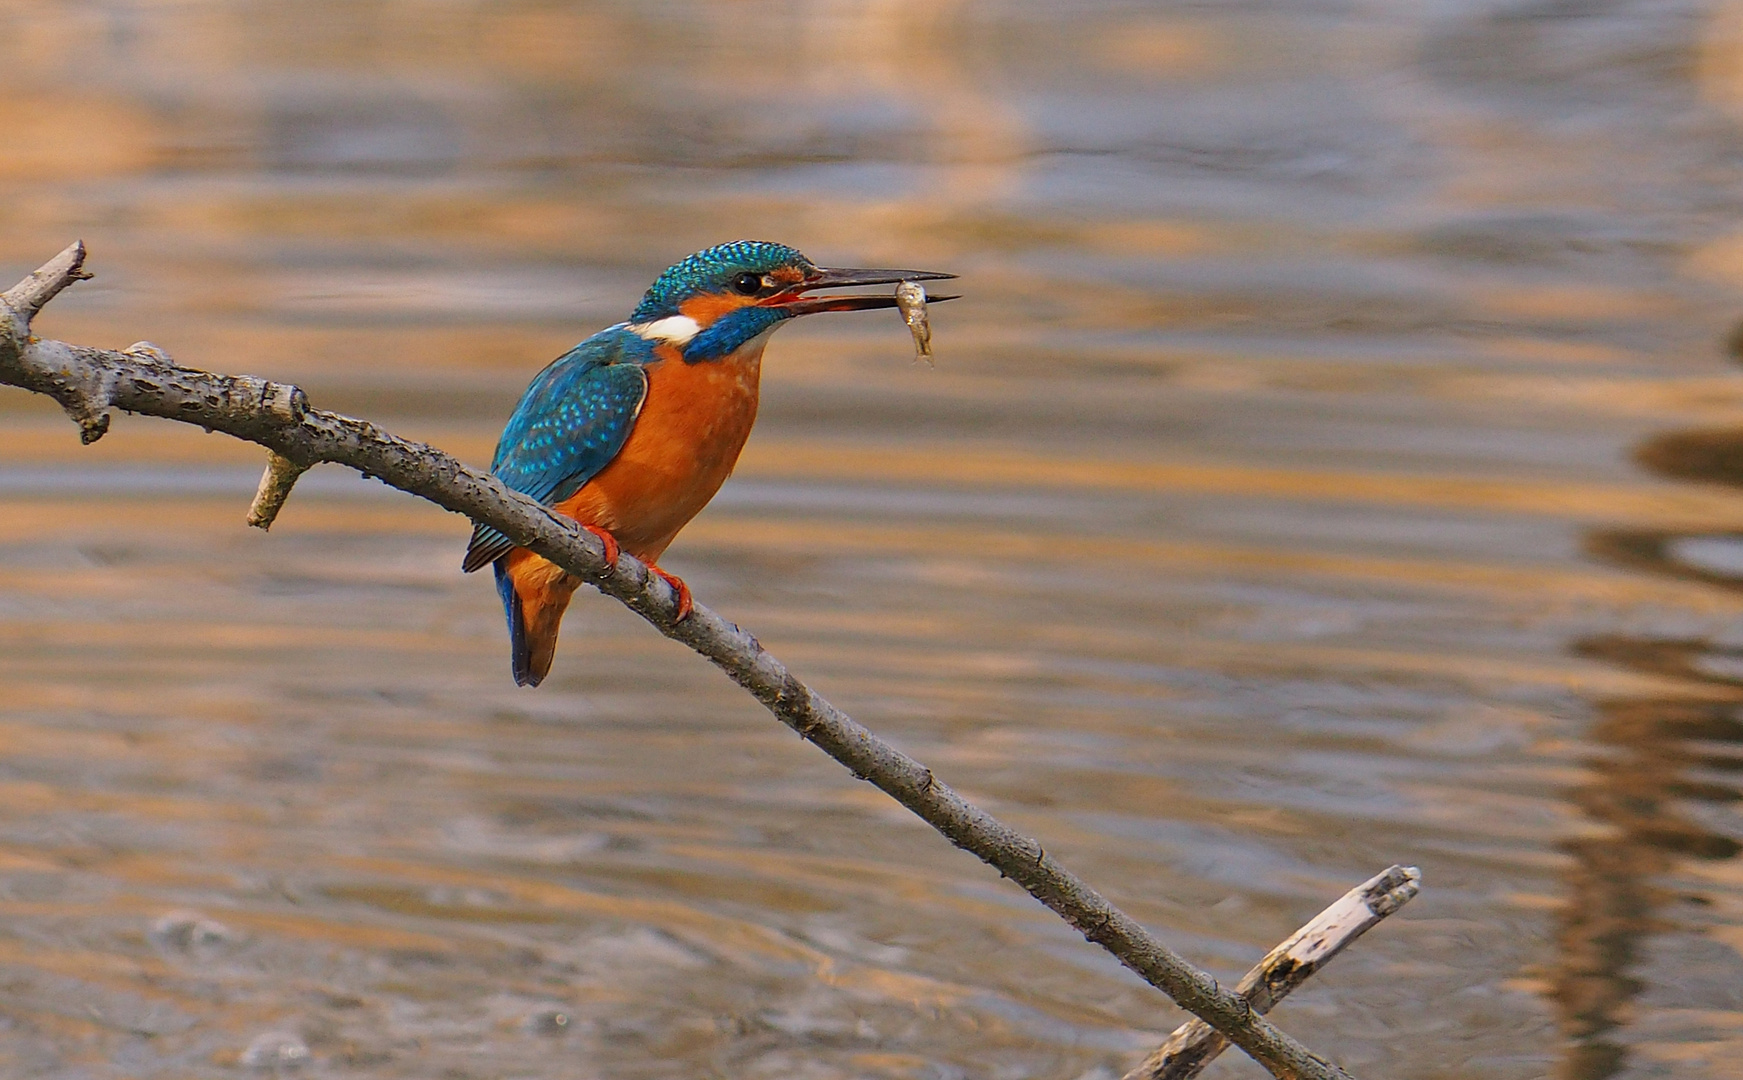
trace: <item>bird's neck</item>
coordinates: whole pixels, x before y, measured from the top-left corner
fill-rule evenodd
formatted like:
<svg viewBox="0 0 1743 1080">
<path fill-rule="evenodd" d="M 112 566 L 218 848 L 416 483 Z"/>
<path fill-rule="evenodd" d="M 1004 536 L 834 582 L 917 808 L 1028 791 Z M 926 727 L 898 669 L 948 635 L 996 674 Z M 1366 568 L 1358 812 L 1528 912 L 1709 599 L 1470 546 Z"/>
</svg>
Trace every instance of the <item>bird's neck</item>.
<svg viewBox="0 0 1743 1080">
<path fill-rule="evenodd" d="M 628 324 L 628 330 L 657 345 L 668 345 L 676 348 L 686 363 L 699 363 L 718 360 L 739 353 L 748 343 L 765 338 L 785 320 L 785 314 L 776 309 L 748 305 L 723 313 L 705 324 L 693 314 L 676 314 L 645 322 Z"/>
</svg>

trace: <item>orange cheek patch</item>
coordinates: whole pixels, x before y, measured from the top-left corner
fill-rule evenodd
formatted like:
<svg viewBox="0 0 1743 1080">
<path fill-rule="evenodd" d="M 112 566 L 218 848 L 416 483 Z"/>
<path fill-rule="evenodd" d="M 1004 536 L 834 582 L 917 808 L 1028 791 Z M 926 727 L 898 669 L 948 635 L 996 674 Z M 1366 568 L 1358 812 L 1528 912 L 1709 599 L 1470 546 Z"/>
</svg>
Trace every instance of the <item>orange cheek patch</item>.
<svg viewBox="0 0 1743 1080">
<path fill-rule="evenodd" d="M 681 314 L 692 319 L 701 327 L 705 329 L 710 326 L 719 318 L 731 312 L 755 303 L 755 298 L 724 293 L 720 294 L 702 294 L 683 301 L 679 307 Z"/>
</svg>

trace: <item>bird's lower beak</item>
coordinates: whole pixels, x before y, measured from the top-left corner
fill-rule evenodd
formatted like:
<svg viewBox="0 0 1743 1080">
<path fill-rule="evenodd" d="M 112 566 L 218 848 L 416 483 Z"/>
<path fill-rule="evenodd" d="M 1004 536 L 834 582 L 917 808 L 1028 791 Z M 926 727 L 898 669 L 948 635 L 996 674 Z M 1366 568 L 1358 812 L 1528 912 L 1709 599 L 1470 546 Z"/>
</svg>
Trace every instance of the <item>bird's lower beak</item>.
<svg viewBox="0 0 1743 1080">
<path fill-rule="evenodd" d="M 833 311 L 851 311 L 895 307 L 897 302 L 892 294 L 858 294 L 823 296 L 809 296 L 803 295 L 818 288 L 835 288 L 891 284 L 907 281 L 924 281 L 956 278 L 954 274 L 927 271 L 887 269 L 837 269 L 821 269 L 818 274 L 764 301 L 764 306 L 776 307 L 794 315 L 801 315 Z M 954 296 L 930 296 L 927 300 L 935 302 L 958 298 Z"/>
</svg>

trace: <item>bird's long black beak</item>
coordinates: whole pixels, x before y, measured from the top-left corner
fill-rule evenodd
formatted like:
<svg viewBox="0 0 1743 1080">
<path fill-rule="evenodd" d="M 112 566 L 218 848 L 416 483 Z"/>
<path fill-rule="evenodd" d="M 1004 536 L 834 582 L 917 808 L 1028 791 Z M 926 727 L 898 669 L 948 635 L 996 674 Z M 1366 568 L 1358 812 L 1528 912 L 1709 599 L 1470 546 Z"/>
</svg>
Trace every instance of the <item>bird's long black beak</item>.
<svg viewBox="0 0 1743 1080">
<path fill-rule="evenodd" d="M 952 279 L 957 276 L 949 273 L 915 270 L 844 268 L 821 269 L 817 274 L 764 302 L 768 306 L 778 307 L 794 315 L 801 315 L 833 311 L 851 311 L 895 307 L 897 302 L 892 294 L 858 294 L 823 296 L 809 296 L 803 295 L 815 289 L 894 284 L 905 281 L 923 281 Z M 928 296 L 928 302 L 938 302 L 958 298 L 954 296 Z"/>
</svg>

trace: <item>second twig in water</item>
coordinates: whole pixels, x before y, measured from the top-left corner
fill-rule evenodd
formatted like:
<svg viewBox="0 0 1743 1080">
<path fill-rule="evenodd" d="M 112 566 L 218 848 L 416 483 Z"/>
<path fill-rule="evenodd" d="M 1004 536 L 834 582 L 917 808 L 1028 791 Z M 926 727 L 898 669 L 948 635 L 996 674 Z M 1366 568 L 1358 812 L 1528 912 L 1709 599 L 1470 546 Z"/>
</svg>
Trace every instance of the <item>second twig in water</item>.
<svg viewBox="0 0 1743 1080">
<path fill-rule="evenodd" d="M 1259 1013 L 1264 1014 L 1360 936 L 1416 896 L 1420 889 L 1420 869 L 1394 865 L 1340 898 L 1270 952 L 1241 979 L 1235 990 Z M 1174 1031 L 1168 1040 L 1128 1074 L 1122 1080 L 1191 1080 L 1228 1046 L 1228 1039 L 1201 1020 L 1193 1019 Z"/>
</svg>

